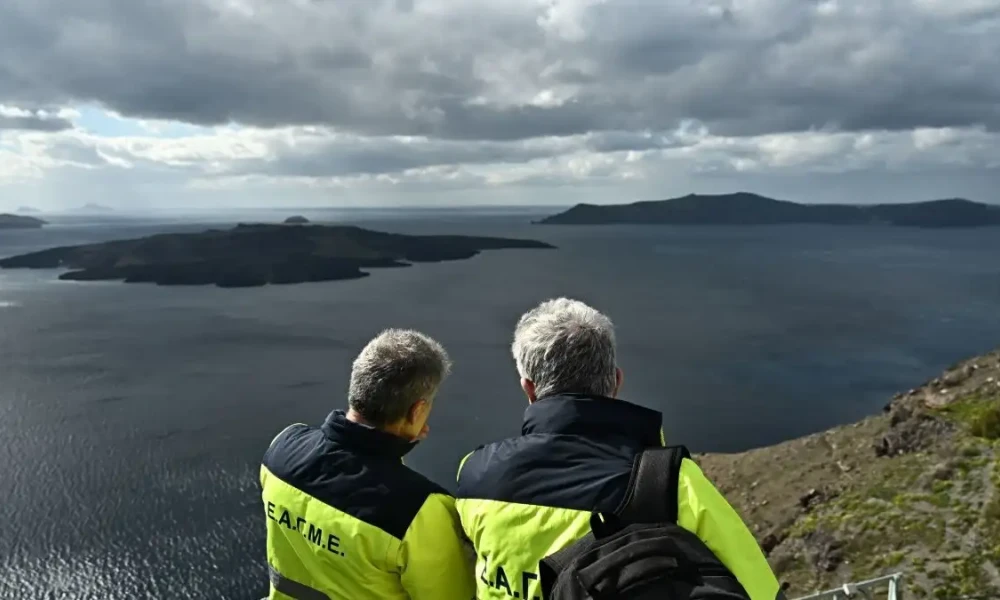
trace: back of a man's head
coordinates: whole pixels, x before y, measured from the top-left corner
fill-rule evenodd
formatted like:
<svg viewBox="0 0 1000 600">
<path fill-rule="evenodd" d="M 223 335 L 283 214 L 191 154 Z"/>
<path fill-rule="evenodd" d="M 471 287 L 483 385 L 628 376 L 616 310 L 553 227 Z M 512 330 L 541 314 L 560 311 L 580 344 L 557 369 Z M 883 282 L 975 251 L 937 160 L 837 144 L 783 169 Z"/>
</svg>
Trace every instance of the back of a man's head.
<svg viewBox="0 0 1000 600">
<path fill-rule="evenodd" d="M 451 362 L 444 348 L 438 342 L 426 335 L 412 330 L 388 329 L 370 341 L 353 362 L 348 401 L 351 409 L 357 413 L 368 423 L 377 427 L 385 427 L 398 422 L 406 417 L 411 407 L 419 400 L 431 401 L 443 381 L 450 372 Z"/>
<path fill-rule="evenodd" d="M 612 397 L 618 387 L 614 327 L 609 318 L 582 302 L 565 298 L 559 298 L 544 302 L 521 317 L 515 329 L 512 351 L 520 376 L 534 383 L 534 395 L 538 398 L 564 393 L 576 393 Z"/>
</svg>

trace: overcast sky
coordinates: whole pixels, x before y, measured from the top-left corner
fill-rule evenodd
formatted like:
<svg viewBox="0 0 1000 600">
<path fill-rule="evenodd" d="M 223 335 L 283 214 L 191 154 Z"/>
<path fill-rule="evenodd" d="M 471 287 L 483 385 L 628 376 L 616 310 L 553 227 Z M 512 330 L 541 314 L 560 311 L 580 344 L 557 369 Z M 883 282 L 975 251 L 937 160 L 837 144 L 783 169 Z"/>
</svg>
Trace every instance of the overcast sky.
<svg viewBox="0 0 1000 600">
<path fill-rule="evenodd" d="M 0 0 L 0 206 L 55 208 L 98 202 L 116 207 L 424 204 L 621 202 L 703 192 L 753 191 L 799 201 L 903 201 L 959 196 L 1000 203 L 1000 0 Z"/>
</svg>

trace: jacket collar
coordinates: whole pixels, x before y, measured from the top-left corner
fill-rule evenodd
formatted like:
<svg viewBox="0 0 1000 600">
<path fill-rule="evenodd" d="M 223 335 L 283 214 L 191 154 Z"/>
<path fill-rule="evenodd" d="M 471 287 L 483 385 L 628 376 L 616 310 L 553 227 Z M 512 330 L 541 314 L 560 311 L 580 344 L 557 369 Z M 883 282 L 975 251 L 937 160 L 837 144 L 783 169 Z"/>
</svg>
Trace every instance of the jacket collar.
<svg viewBox="0 0 1000 600">
<path fill-rule="evenodd" d="M 642 446 L 661 446 L 662 413 L 624 400 L 593 395 L 575 394 L 561 394 L 541 398 L 526 408 L 522 430 L 525 435 L 533 433 L 566 434 L 600 437 L 624 437 L 636 440 Z"/>
<path fill-rule="evenodd" d="M 420 442 L 416 441 L 409 441 L 390 433 L 382 431 L 370 426 L 348 420 L 344 410 L 335 410 L 328 415 L 321 428 L 325 436 L 350 450 L 354 450 L 361 453 L 392 458 L 401 458 L 412 450 Z"/>
</svg>

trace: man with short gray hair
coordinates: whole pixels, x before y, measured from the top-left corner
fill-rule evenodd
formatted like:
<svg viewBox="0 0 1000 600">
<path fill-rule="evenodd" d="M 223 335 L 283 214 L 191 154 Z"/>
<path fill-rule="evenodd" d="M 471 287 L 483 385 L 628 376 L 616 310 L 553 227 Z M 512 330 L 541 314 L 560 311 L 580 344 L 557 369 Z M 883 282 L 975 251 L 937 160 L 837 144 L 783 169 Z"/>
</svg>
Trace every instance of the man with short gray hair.
<svg viewBox="0 0 1000 600">
<path fill-rule="evenodd" d="M 560 297 L 542 303 L 519 318 L 513 336 L 512 353 L 528 403 L 522 427 L 522 435 L 480 447 L 465 457 L 459 467 L 457 507 L 464 532 L 476 549 L 477 599 L 482 600 L 517 598 L 540 600 L 543 596 L 541 560 L 569 548 L 590 533 L 592 514 L 621 515 L 624 508 L 633 506 L 633 492 L 637 479 L 647 483 L 650 478 L 638 476 L 645 451 L 666 450 L 659 412 L 617 398 L 624 378 L 616 360 L 615 328 L 609 318 L 583 302 Z M 751 600 L 772 600 L 781 596 L 778 583 L 754 537 L 737 514 L 687 454 L 677 453 L 671 490 L 677 490 L 674 499 L 656 497 L 651 504 L 675 505 L 676 525 L 696 535 L 734 577 L 745 593 Z"/>
<path fill-rule="evenodd" d="M 348 395 L 348 410 L 333 410 L 320 428 L 299 424 L 288 427 L 273 440 L 263 458 L 260 475 L 267 528 L 267 552 L 271 600 L 313 600 L 354 599 L 471 600 L 475 590 L 471 558 L 461 532 L 452 495 L 403 464 L 402 457 L 429 433 L 428 419 L 439 389 L 450 370 L 450 360 L 444 348 L 434 339 L 413 330 L 388 329 L 370 341 L 353 362 Z"/>
<path fill-rule="evenodd" d="M 516 366 L 529 397 L 544 397 L 568 391 L 613 398 L 621 384 L 622 371 L 617 368 L 615 356 L 615 334 L 612 322 L 604 315 L 582 302 L 561 298 L 545 302 L 523 315 L 516 326 L 512 348 Z"/>
</svg>

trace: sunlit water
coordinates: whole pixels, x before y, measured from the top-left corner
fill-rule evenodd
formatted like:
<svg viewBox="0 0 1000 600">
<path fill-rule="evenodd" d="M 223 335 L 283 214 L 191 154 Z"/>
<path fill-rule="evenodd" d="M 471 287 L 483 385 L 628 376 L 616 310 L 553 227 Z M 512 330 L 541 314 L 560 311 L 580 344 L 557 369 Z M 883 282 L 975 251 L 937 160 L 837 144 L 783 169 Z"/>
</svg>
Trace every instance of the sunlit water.
<svg viewBox="0 0 1000 600">
<path fill-rule="evenodd" d="M 1000 345 L 1000 237 L 995 229 L 948 231 L 819 227 L 715 228 L 535 226 L 528 215 L 437 213 L 423 218 L 349 213 L 353 222 L 399 232 L 507 235 L 547 240 L 559 247 L 553 251 L 490 251 L 470 260 L 379 271 L 362 280 L 238 290 L 58 281 L 54 271 L 1 271 L 0 285 L 0 597 L 40 599 L 210 598 L 255 599 L 266 593 L 262 516 L 256 489 L 258 459 L 272 436 L 291 421 L 319 422 L 331 408 L 342 407 L 351 360 L 366 340 L 386 326 L 417 327 L 441 339 L 457 362 L 432 418 L 432 437 L 412 454 L 407 463 L 450 486 L 460 456 L 480 443 L 517 432 L 524 405 L 507 347 L 517 314 L 544 298 L 563 294 L 582 298 L 607 311 L 617 322 L 626 398 L 664 411 L 667 437 L 701 451 L 733 451 L 809 433 L 878 411 L 894 392 L 915 385 L 957 359 Z M 1 256 L 57 245 L 182 229 L 202 230 L 207 224 L 118 222 L 57 224 L 39 231 L 0 232 Z"/>
</svg>

